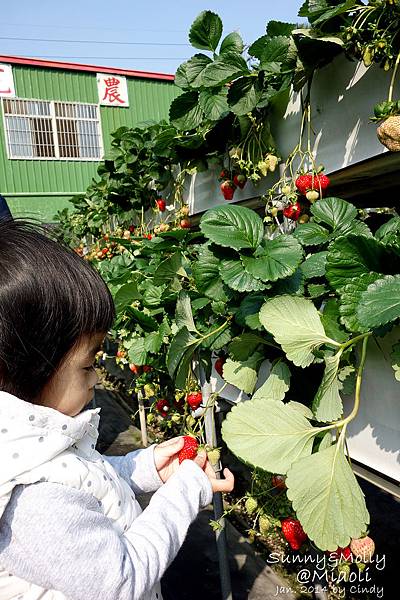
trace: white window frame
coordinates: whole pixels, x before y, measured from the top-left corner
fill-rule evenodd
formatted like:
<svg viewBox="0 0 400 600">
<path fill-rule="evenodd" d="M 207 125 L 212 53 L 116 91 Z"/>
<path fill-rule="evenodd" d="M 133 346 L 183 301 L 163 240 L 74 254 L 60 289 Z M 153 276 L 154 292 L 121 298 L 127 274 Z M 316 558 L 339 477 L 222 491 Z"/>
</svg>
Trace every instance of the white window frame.
<svg viewBox="0 0 400 600">
<path fill-rule="evenodd" d="M 101 114 L 100 105 L 97 103 L 57 100 L 46 100 L 35 98 L 26 98 L 15 97 L 11 98 L 0 98 L 1 102 L 5 143 L 7 157 L 9 160 L 44 161 L 61 161 L 84 162 L 99 162 L 104 159 L 104 148 L 102 130 Z M 4 107 L 4 100 L 19 100 L 35 102 L 46 102 L 50 104 L 50 113 L 49 117 L 42 117 L 51 119 L 53 144 L 55 152 L 55 156 L 50 157 L 32 156 L 10 156 L 10 144 Z M 69 117 L 56 117 L 55 108 L 55 103 L 91 106 L 96 108 L 96 119 L 91 119 L 79 117 L 74 117 L 73 120 L 92 121 L 98 123 L 98 138 L 100 153 L 100 157 L 96 158 L 86 157 L 61 157 L 59 151 L 59 141 L 57 131 L 57 119 L 62 120 Z M 38 115 L 39 119 L 42 116 Z"/>
</svg>

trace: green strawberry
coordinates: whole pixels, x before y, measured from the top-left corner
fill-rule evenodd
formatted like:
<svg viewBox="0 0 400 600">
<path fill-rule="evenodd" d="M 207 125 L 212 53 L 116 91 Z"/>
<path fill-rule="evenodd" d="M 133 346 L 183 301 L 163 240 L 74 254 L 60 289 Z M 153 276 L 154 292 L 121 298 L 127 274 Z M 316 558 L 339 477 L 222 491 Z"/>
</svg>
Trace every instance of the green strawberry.
<svg viewBox="0 0 400 600">
<path fill-rule="evenodd" d="M 252 497 L 248 497 L 245 503 L 245 509 L 248 515 L 250 516 L 255 513 L 256 509 L 257 511 L 258 504 L 256 499 Z"/>
<path fill-rule="evenodd" d="M 259 517 L 259 528 L 261 535 L 266 536 L 268 536 L 267 535 L 271 529 L 272 525 L 270 518 L 266 515 L 264 514 Z"/>
</svg>

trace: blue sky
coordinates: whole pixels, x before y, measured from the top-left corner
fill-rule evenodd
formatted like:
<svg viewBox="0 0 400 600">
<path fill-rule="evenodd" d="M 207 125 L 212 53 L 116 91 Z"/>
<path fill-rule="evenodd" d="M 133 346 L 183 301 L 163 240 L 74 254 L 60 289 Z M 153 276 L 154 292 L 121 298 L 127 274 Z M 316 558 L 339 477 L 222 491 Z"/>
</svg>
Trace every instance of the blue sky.
<svg viewBox="0 0 400 600">
<path fill-rule="evenodd" d="M 208 9 L 218 13 L 224 24 L 224 35 L 236 29 L 240 32 L 245 42 L 249 43 L 265 33 L 265 25 L 271 19 L 298 22 L 297 14 L 303 0 L 256 0 L 252 1 L 174 0 L 168 2 L 159 0 L 140 2 L 133 0 L 69 0 L 62 2 L 55 0 L 20 0 L 16 2 L 3 3 L 0 54 L 8 54 L 44 58 L 133 69 L 174 73 L 178 65 L 194 53 L 188 42 L 187 34 L 192 22 L 199 12 Z M 43 40 L 65 40 L 60 42 L 42 41 L 28 41 L 29 37 Z M 81 40 L 89 43 L 71 43 L 70 40 Z M 117 41 L 131 44 L 110 44 Z M 3 38 L 25 38 L 16 40 Z"/>
</svg>

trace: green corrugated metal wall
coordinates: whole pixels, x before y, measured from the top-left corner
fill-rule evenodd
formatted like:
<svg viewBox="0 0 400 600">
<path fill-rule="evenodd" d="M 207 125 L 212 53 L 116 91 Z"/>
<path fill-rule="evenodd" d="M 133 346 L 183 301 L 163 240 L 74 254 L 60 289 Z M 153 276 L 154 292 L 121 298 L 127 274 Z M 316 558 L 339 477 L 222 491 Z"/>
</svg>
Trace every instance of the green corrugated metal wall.
<svg viewBox="0 0 400 600">
<path fill-rule="evenodd" d="M 43 220 L 51 220 L 56 211 L 68 205 L 71 192 L 84 192 L 96 174 L 97 162 L 58 160 L 11 160 L 7 158 L 3 121 L 1 117 L 0 124 L 0 191 L 6 198 L 14 215 L 35 216 Z M 127 78 L 129 101 L 129 108 L 110 107 L 100 107 L 103 141 L 105 154 L 110 149 L 110 134 L 122 125 L 133 126 L 147 120 L 167 119 L 169 106 L 172 100 L 180 93 L 172 82 L 133 78 Z M 13 65 L 14 81 L 18 98 L 98 103 L 96 73 L 48 69 Z"/>
</svg>

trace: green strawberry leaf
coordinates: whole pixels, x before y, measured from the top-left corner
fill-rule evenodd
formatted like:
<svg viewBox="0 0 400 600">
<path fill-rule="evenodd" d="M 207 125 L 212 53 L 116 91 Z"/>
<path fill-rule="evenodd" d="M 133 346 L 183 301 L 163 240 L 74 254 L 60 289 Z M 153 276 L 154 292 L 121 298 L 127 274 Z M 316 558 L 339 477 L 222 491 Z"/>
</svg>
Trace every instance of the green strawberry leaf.
<svg viewBox="0 0 400 600">
<path fill-rule="evenodd" d="M 212 12 L 212 11 L 207 10 L 201 12 L 196 18 L 192 24 L 189 33 L 189 42 L 196 48 L 212 51 L 215 51 L 222 35 L 223 27 L 222 21 L 218 14 Z"/>
<path fill-rule="evenodd" d="M 343 343 L 349 339 L 349 334 L 339 325 L 340 313 L 339 304 L 337 298 L 330 298 L 325 302 L 322 313 L 321 318 L 326 334 L 330 337 L 338 342 Z"/>
<path fill-rule="evenodd" d="M 221 54 L 211 63 L 204 69 L 201 77 L 202 85 L 205 87 L 213 87 L 223 85 L 244 75 L 249 75 L 250 71 L 244 58 L 238 53 L 234 51 L 228 51 Z"/>
<path fill-rule="evenodd" d="M 307 280 L 315 277 L 323 277 L 325 274 L 325 269 L 327 256 L 328 252 L 326 250 L 322 252 L 318 252 L 308 257 L 300 266 L 304 276 Z"/>
<path fill-rule="evenodd" d="M 220 276 L 219 270 L 222 262 L 209 250 L 208 246 L 200 247 L 197 259 L 192 265 L 192 270 L 194 279 L 199 292 L 216 301 L 222 301 L 227 302 L 228 298 L 227 289 Z"/>
<path fill-rule="evenodd" d="M 187 61 L 181 64 L 178 68 L 175 77 L 175 84 L 179 87 L 184 89 L 187 88 L 196 88 L 201 87 L 201 75 L 206 66 L 212 62 L 211 58 L 203 54 L 196 54 Z"/>
<path fill-rule="evenodd" d="M 250 358 L 245 361 L 234 361 L 230 359 L 227 359 L 223 367 L 223 379 L 228 383 L 238 388 L 248 394 L 253 392 L 257 379 L 257 372 L 256 368 L 260 363 L 263 357 L 261 354 L 255 353 Z"/>
<path fill-rule="evenodd" d="M 248 332 L 234 338 L 231 342 L 228 347 L 228 351 L 230 355 L 235 360 L 240 361 L 244 361 L 248 359 L 256 350 L 260 345 L 265 343 L 264 338 L 256 334 Z"/>
<path fill-rule="evenodd" d="M 268 377 L 264 384 L 252 395 L 252 400 L 260 400 L 264 402 L 269 401 L 279 401 L 283 400 L 290 386 L 290 380 L 291 374 L 289 368 L 286 363 L 280 359 L 273 364 Z"/>
<path fill-rule="evenodd" d="M 334 289 L 339 291 L 354 278 L 359 277 L 372 271 L 379 272 L 388 268 L 400 270 L 400 257 L 392 252 L 382 244 L 374 239 L 362 236 L 349 235 L 349 236 L 337 238 L 332 244 L 329 249 L 326 267 L 326 275 L 329 282 Z"/>
<path fill-rule="evenodd" d="M 133 281 L 122 285 L 115 294 L 114 299 L 115 307 L 117 312 L 121 312 L 130 304 L 135 300 L 141 299 L 141 295 L 138 290 L 138 286 L 137 281 Z"/>
<path fill-rule="evenodd" d="M 310 210 L 313 215 L 316 222 L 328 225 L 333 229 L 337 229 L 344 225 L 353 221 L 357 216 L 357 210 L 355 206 L 348 202 L 340 198 L 332 197 L 328 197 L 320 200 L 312 205 Z"/>
<path fill-rule="evenodd" d="M 329 231 L 324 227 L 316 223 L 311 222 L 299 225 L 295 230 L 293 234 L 296 239 L 304 246 L 314 245 L 318 245 L 323 244 L 329 241 Z"/>
<path fill-rule="evenodd" d="M 339 393 L 338 372 L 341 354 L 339 353 L 333 356 L 325 357 L 325 369 L 322 381 L 317 392 L 313 402 L 312 409 L 317 420 L 321 422 L 329 422 L 337 420 L 341 417 L 343 410 L 342 400 Z"/>
<path fill-rule="evenodd" d="M 260 310 L 260 321 L 282 347 L 288 358 L 297 366 L 306 367 L 314 361 L 313 351 L 323 344 L 338 346 L 337 342 L 326 336 L 318 311 L 309 299 L 291 296 L 278 296 L 267 301 Z"/>
<path fill-rule="evenodd" d="M 244 44 L 240 34 L 234 31 L 229 34 L 222 40 L 220 48 L 220 54 L 222 53 L 229 52 L 233 51 L 238 53 L 242 53 L 244 49 Z"/>
<path fill-rule="evenodd" d="M 265 300 L 264 296 L 260 294 L 248 294 L 243 299 L 235 316 L 235 321 L 243 327 L 247 326 L 251 329 L 256 330 L 263 330 L 263 327 L 259 320 L 259 311 Z"/>
<path fill-rule="evenodd" d="M 388 275 L 379 279 L 369 285 L 367 289 L 361 293 L 360 301 L 356 311 L 357 318 L 361 325 L 368 329 L 373 329 L 395 321 L 400 317 L 400 275 Z"/>
<path fill-rule="evenodd" d="M 144 331 L 148 332 L 155 331 L 159 328 L 159 324 L 154 318 L 147 314 L 133 307 L 128 306 L 126 310 L 126 314 L 129 318 L 129 322 L 137 323 Z"/>
<path fill-rule="evenodd" d="M 193 319 L 193 315 L 191 305 L 190 297 L 186 291 L 183 290 L 179 292 L 178 298 L 176 303 L 175 314 L 175 320 L 178 330 L 185 326 L 186 326 L 189 331 L 195 332 L 197 331 L 196 326 Z"/>
<path fill-rule="evenodd" d="M 183 266 L 184 262 L 182 254 L 179 252 L 177 252 L 172 255 L 161 262 L 154 273 L 153 280 L 154 285 L 160 285 L 169 283 L 178 275 L 185 277 L 187 274 Z"/>
<path fill-rule="evenodd" d="M 260 98 L 261 94 L 256 85 L 257 81 L 252 77 L 241 77 L 233 82 L 228 91 L 228 101 L 230 110 L 237 115 L 244 115 L 252 111 L 256 106 Z"/>
<path fill-rule="evenodd" d="M 203 112 L 201 107 L 199 104 L 199 95 L 197 91 L 188 91 L 175 98 L 170 105 L 169 116 L 171 122 L 178 130 L 187 131 L 197 128 L 203 120 Z"/>
<path fill-rule="evenodd" d="M 263 237 L 264 230 L 262 220 L 254 211 L 244 207 L 232 205 L 223 205 L 207 211 L 201 218 L 200 227 L 205 236 L 215 243 L 220 245 L 238 250 L 245 248 L 251 248 L 255 250 L 260 244 Z"/>
<path fill-rule="evenodd" d="M 308 288 L 308 293 L 310 297 L 310 298 L 315 299 L 313 298 L 318 298 L 324 295 L 328 292 L 328 288 L 323 284 L 309 284 L 307 290 Z"/>
<path fill-rule="evenodd" d="M 252 465 L 274 473 L 285 474 L 292 464 L 300 458 L 311 454 L 314 437 L 320 430 L 311 426 L 308 420 L 297 410 L 278 401 L 264 403 L 257 399 L 240 403 L 232 408 L 222 425 L 222 436 L 231 451 L 242 460 Z"/>
<path fill-rule="evenodd" d="M 247 272 L 253 276 L 264 281 L 273 281 L 288 277 L 295 272 L 302 259 L 303 255 L 301 246 L 293 236 L 285 235 L 281 235 L 273 239 L 264 241 L 262 246 L 256 250 L 255 258 L 251 257 L 242 256 L 242 261 Z"/>
<path fill-rule="evenodd" d="M 196 337 L 184 326 L 172 339 L 167 353 L 166 362 L 167 368 L 170 375 L 173 379 L 176 372 L 179 371 L 179 384 L 176 379 L 176 386 L 179 388 L 184 388 L 186 379 L 185 374 L 187 375 L 191 359 L 196 348 L 200 345 L 202 338 Z"/>
<path fill-rule="evenodd" d="M 340 547 L 346 547 L 352 538 L 359 538 L 366 530 L 369 523 L 369 515 L 366 508 L 364 496 L 359 486 L 352 470 L 344 454 L 343 445 L 338 443 L 311 455 L 294 462 L 288 471 L 286 481 L 288 497 L 291 501 L 304 530 L 319 549 L 332 551 Z"/>
<path fill-rule="evenodd" d="M 216 121 L 222 118 L 229 113 L 230 108 L 229 108 L 227 100 L 227 92 L 226 88 L 215 88 L 211 89 L 206 89 L 200 92 L 199 99 L 199 103 L 204 113 L 205 118 L 212 121 Z"/>
<path fill-rule="evenodd" d="M 147 352 L 145 348 L 145 338 L 132 338 L 132 344 L 128 350 L 128 356 L 130 363 L 133 363 L 137 365 L 145 365 L 147 362 Z"/>
<path fill-rule="evenodd" d="M 221 278 L 225 284 L 234 290 L 241 292 L 261 291 L 267 289 L 269 286 L 258 279 L 246 271 L 243 263 L 239 260 L 221 260 L 220 273 Z"/>
<path fill-rule="evenodd" d="M 340 289 L 340 301 L 339 312 L 341 316 L 340 320 L 348 330 L 354 333 L 365 333 L 368 329 L 359 322 L 357 315 L 357 309 L 360 301 L 361 295 L 368 287 L 372 283 L 382 276 L 378 273 L 370 272 L 372 273 L 364 273 L 358 277 L 350 280 L 345 286 Z"/>
</svg>

